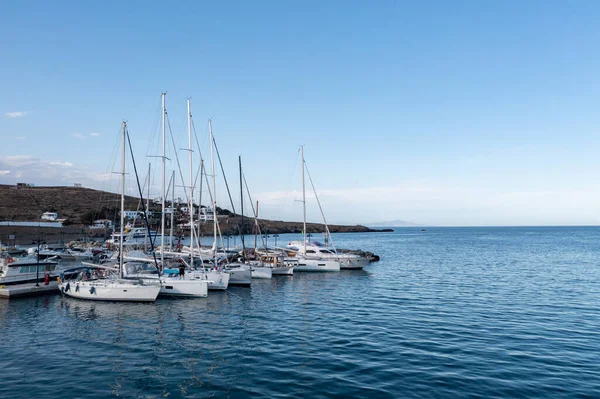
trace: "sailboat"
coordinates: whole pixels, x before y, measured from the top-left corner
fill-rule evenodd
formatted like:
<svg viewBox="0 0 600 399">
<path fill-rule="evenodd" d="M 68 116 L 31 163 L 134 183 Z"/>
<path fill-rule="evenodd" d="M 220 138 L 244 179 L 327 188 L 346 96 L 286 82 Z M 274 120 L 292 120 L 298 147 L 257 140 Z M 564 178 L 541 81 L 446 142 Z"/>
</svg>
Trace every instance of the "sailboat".
<svg viewBox="0 0 600 399">
<path fill-rule="evenodd" d="M 229 287 L 230 274 L 218 269 L 217 264 L 213 267 L 204 267 L 203 263 L 201 247 L 198 241 L 198 248 L 193 248 L 196 242 L 195 227 L 193 216 L 194 212 L 193 194 L 194 190 L 193 171 L 193 166 L 191 130 L 191 114 L 190 99 L 187 100 L 188 126 L 188 150 L 189 154 L 190 184 L 189 210 L 190 218 L 190 247 L 182 247 L 182 252 L 189 255 L 189 261 L 190 269 L 185 272 L 190 278 L 208 280 L 208 290 L 225 290 Z M 195 269 L 195 254 L 200 258 L 201 267 Z M 202 179 L 203 163 L 200 164 L 202 165 L 200 178 Z"/>
<path fill-rule="evenodd" d="M 230 275 L 229 283 L 231 285 L 251 286 L 252 273 L 250 267 L 250 266 L 240 263 L 226 263 L 228 258 L 219 259 L 217 248 L 217 234 L 218 220 L 216 210 L 216 175 L 214 155 L 214 138 L 212 128 L 212 123 L 209 119 L 209 125 L 211 157 L 212 179 L 212 188 L 211 205 L 213 212 L 213 242 L 212 251 L 214 255 L 214 265 L 217 269 L 222 270 Z M 220 266 L 225 263 L 225 266 Z"/>
<path fill-rule="evenodd" d="M 298 257 L 298 265 L 294 267 L 294 272 L 333 272 L 340 271 L 341 266 L 339 261 L 334 260 L 314 259 L 310 259 L 300 255 Z M 303 205 L 303 252 L 306 253 L 307 238 L 306 225 L 306 204 L 305 181 L 305 171 L 304 148 L 302 145 L 301 149 L 302 163 L 302 187 L 303 197 L 302 201 Z"/>
<path fill-rule="evenodd" d="M 125 150 L 126 122 L 122 123 L 122 160 L 121 209 L 121 235 L 119 247 L 120 253 L 119 260 L 118 275 L 115 274 L 113 269 L 100 266 L 85 266 L 63 271 L 60 275 L 59 290 L 65 295 L 73 298 L 104 301 L 154 302 L 162 288 L 158 282 L 147 282 L 141 279 L 128 280 L 123 277 L 123 244 L 125 188 Z"/>
<path fill-rule="evenodd" d="M 160 282 L 161 286 L 159 295 L 183 297 L 207 297 L 209 280 L 205 278 L 197 278 L 187 275 L 161 274 L 158 267 L 145 259 L 143 258 L 136 261 L 128 262 L 125 267 L 125 276 L 130 277 L 142 278 L 145 282 L 155 280 Z M 165 93 L 162 93 L 163 123 L 162 127 L 163 143 L 162 170 L 162 187 L 161 230 L 161 249 L 160 253 L 161 259 L 160 265 L 164 268 L 165 264 L 164 236 L 165 232 L 165 172 L 165 163 L 166 159 L 165 154 Z M 172 190 L 173 197 L 175 183 L 174 178 L 172 181 Z M 188 101 L 188 111 L 189 109 L 189 99 Z M 173 226 L 173 222 L 171 222 L 171 227 Z M 173 212 L 170 213 L 172 218 Z"/>
</svg>

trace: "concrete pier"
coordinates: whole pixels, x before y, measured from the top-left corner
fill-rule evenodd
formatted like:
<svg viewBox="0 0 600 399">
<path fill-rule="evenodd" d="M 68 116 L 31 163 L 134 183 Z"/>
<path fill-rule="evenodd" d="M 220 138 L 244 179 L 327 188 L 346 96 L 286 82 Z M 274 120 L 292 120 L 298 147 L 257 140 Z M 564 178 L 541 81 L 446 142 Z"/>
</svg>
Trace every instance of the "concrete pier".
<svg viewBox="0 0 600 399">
<path fill-rule="evenodd" d="M 22 297 L 34 296 L 43 295 L 58 294 L 59 293 L 57 281 L 51 281 L 49 285 L 45 285 L 41 281 L 37 287 L 35 283 L 18 284 L 14 285 L 0 286 L 0 298 L 10 299 Z"/>
</svg>

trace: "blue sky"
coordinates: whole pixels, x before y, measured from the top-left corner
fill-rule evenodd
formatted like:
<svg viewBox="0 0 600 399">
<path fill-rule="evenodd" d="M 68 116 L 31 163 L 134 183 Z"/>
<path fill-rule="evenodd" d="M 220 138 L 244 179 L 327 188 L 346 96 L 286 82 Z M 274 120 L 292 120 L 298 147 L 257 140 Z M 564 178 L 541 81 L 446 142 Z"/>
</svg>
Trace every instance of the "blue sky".
<svg viewBox="0 0 600 399">
<path fill-rule="evenodd" d="M 0 183 L 27 181 L 42 185 L 82 183 L 89 187 L 117 191 L 115 155 L 121 120 L 127 119 L 139 165 L 158 153 L 161 91 L 167 91 L 167 108 L 178 148 L 187 147 L 185 99 L 191 97 L 194 120 L 208 159 L 206 121 L 211 118 L 229 180 L 237 187 L 237 155 L 242 155 L 249 186 L 265 217 L 289 220 L 301 218 L 298 148 L 304 143 L 307 161 L 330 223 L 364 223 L 400 219 L 426 224 L 463 225 L 599 224 L 600 218 L 599 150 L 600 62 L 598 50 L 600 6 L 597 2 L 520 1 L 490 2 L 315 1 L 191 2 L 160 2 L 14 2 L 3 4 L 0 16 L 0 85 L 3 89 L 0 98 Z M 308 202 L 310 220 L 321 219 L 313 199 Z M 225 194 L 221 183 L 216 200 L 225 205 Z M 153 178 L 152 192 L 158 195 L 160 182 Z M 187 154 L 180 152 L 187 180 Z"/>
</svg>

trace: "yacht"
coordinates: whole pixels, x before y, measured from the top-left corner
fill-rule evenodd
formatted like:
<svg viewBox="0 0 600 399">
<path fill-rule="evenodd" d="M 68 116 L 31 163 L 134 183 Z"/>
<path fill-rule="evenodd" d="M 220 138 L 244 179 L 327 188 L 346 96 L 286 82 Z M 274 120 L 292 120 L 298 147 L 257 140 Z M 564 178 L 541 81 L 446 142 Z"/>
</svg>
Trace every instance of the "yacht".
<svg viewBox="0 0 600 399">
<path fill-rule="evenodd" d="M 121 177 L 121 233 L 119 243 L 119 248 L 118 275 L 113 268 L 98 265 L 90 266 L 82 266 L 77 268 L 66 270 L 60 274 L 59 287 L 61 293 L 72 298 L 92 300 L 109 301 L 151 302 L 155 301 L 161 289 L 160 282 L 143 279 L 124 279 L 124 272 L 123 246 L 124 238 L 125 181 L 126 126 L 126 122 L 122 123 L 122 154 Z"/>
<path fill-rule="evenodd" d="M 314 260 L 330 260 L 340 262 L 340 269 L 360 269 L 369 264 L 370 260 L 365 257 L 353 254 L 340 253 L 333 249 L 329 248 L 319 241 L 307 242 L 305 246 L 301 241 L 293 241 L 288 243 L 287 250 L 296 256 Z"/>
<path fill-rule="evenodd" d="M 46 274 L 51 278 L 57 278 L 56 269 L 58 262 L 53 260 L 39 260 L 35 257 L 17 258 L 13 258 L 5 254 L 0 254 L 0 285 L 9 285 L 43 281 Z"/>
</svg>

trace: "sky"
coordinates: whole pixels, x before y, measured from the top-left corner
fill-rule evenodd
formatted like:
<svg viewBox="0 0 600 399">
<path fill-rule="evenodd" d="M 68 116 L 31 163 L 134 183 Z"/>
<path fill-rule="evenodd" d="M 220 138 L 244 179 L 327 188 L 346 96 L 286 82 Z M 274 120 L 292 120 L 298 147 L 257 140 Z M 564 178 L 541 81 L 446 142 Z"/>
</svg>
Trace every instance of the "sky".
<svg viewBox="0 0 600 399">
<path fill-rule="evenodd" d="M 254 1 L 107 2 L 5 2 L 0 13 L 0 184 L 73 185 L 118 192 L 119 188 L 121 121 L 126 120 L 142 184 L 151 162 L 151 197 L 161 196 L 161 92 L 165 92 L 170 131 L 167 127 L 167 175 L 176 170 L 176 197 L 186 197 L 182 185 L 189 185 L 186 99 L 190 97 L 194 124 L 202 155 L 210 170 L 208 119 L 211 123 L 236 208 L 239 204 L 238 156 L 242 157 L 243 169 L 253 201 L 259 201 L 259 216 L 278 220 L 302 220 L 302 194 L 300 148 L 303 144 L 306 162 L 328 223 L 365 224 L 399 219 L 425 225 L 591 225 L 600 224 L 600 54 L 596 48 L 600 40 L 600 3 L 593 1 L 423 1 Z M 307 211 L 309 221 L 321 222 L 321 215 L 307 177 Z M 230 208 L 221 170 L 217 170 L 217 205 Z M 128 159 L 127 191 L 133 195 L 137 190 Z M 193 174 L 197 173 L 200 155 L 195 148 Z M 202 204 L 208 203 L 204 184 Z"/>
</svg>

